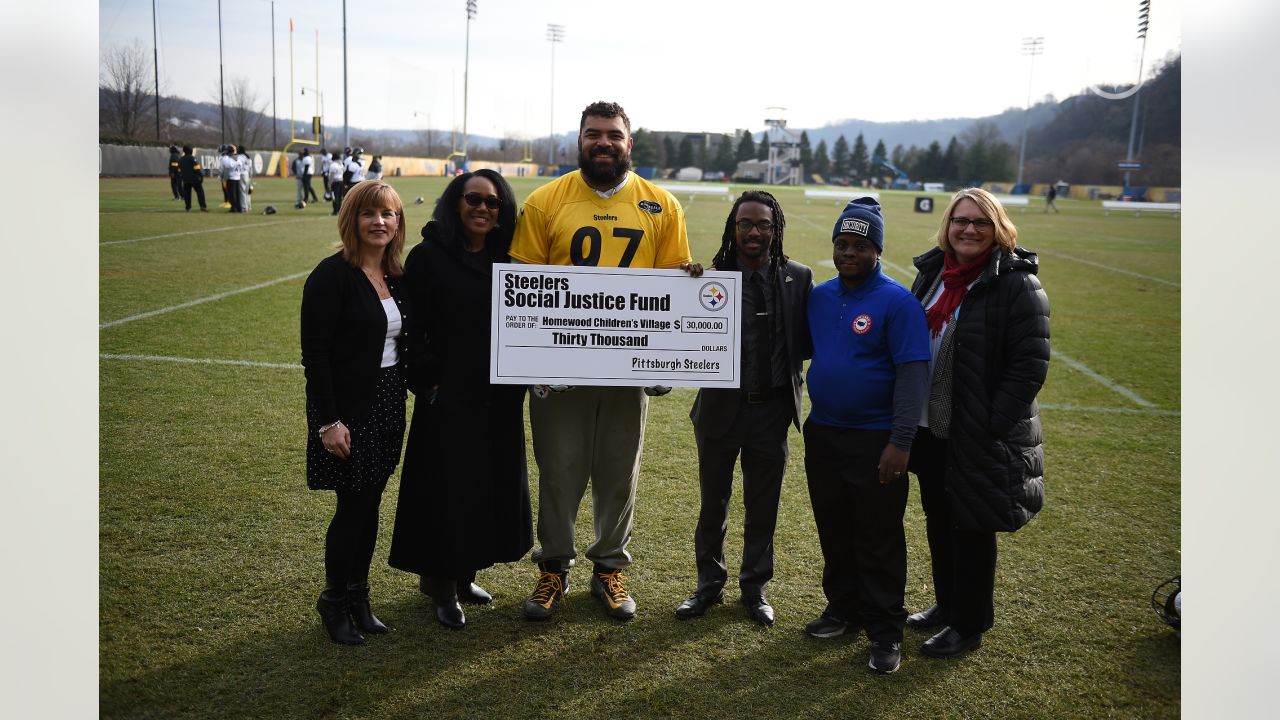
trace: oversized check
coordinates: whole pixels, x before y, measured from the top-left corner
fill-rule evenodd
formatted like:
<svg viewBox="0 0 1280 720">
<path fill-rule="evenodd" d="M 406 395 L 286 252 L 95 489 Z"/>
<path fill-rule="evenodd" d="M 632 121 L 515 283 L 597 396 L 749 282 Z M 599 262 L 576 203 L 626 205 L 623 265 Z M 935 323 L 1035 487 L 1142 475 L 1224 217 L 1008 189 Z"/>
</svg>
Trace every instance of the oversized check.
<svg viewBox="0 0 1280 720">
<path fill-rule="evenodd" d="M 502 384 L 540 384 L 709 387 L 738 388 L 740 381 L 740 272 L 709 271 L 697 279 L 680 270 L 497 264 L 493 265 L 490 382 Z"/>
</svg>

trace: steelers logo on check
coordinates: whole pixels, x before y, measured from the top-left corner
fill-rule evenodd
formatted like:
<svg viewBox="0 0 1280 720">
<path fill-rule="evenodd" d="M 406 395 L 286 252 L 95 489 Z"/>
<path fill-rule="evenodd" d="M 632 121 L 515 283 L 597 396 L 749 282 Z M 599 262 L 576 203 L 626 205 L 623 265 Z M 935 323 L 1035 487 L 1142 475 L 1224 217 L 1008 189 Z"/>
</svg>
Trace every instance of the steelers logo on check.
<svg viewBox="0 0 1280 720">
<path fill-rule="evenodd" d="M 852 322 L 851 326 L 854 332 L 858 334 L 865 334 L 872 328 L 872 320 L 870 316 L 866 314 L 859 314 Z"/>
<path fill-rule="evenodd" d="M 700 302 L 703 307 L 708 310 L 715 311 L 721 310 L 728 301 L 728 295 L 725 286 L 719 282 L 712 281 L 704 284 L 700 290 L 699 297 Z"/>
</svg>

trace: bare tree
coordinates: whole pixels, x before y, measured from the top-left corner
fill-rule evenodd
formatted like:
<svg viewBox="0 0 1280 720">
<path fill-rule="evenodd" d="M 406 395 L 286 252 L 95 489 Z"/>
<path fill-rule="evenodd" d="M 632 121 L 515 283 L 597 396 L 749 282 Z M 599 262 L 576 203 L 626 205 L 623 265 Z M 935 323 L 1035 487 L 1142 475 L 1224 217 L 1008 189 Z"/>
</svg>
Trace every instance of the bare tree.
<svg viewBox="0 0 1280 720">
<path fill-rule="evenodd" d="M 250 86 L 249 78 L 238 75 L 232 77 L 227 85 L 225 98 L 227 127 L 226 132 L 229 141 L 238 145 L 243 144 L 249 147 L 259 147 L 259 141 L 264 129 L 264 113 L 269 103 L 267 100 L 259 101 L 257 92 Z"/>
<path fill-rule="evenodd" d="M 419 146 L 425 153 L 427 157 L 434 157 L 435 147 L 439 140 L 439 131 L 429 128 L 417 131 L 418 142 Z"/>
<path fill-rule="evenodd" d="M 151 55 L 136 40 L 131 45 L 111 45 L 102 52 L 99 80 L 100 114 L 100 127 L 114 131 L 125 137 L 137 137 L 144 127 L 144 120 L 154 120 L 154 91 Z"/>
</svg>

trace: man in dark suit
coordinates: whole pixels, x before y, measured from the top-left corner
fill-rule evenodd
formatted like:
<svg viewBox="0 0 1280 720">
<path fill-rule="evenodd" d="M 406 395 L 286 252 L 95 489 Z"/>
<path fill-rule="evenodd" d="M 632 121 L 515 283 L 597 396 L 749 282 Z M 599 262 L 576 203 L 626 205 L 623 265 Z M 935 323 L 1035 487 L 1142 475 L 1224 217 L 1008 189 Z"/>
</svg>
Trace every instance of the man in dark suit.
<svg viewBox="0 0 1280 720">
<path fill-rule="evenodd" d="M 722 246 L 712 263 L 716 269 L 742 272 L 742 300 L 741 387 L 737 389 L 701 389 L 690 412 L 699 454 L 700 512 L 694 538 L 698 583 L 695 593 L 675 609 L 680 620 L 703 615 L 709 606 L 721 603 L 728 572 L 723 551 L 735 464 L 741 454 L 744 509 L 744 546 L 739 578 L 741 601 L 752 619 L 766 626 L 774 623 L 774 612 L 763 593 L 775 570 L 773 541 L 781 488 L 789 454 L 787 434 L 792 423 L 799 427 L 803 361 L 813 354 L 807 321 L 807 299 L 813 286 L 811 269 L 788 259 L 782 248 L 785 219 L 777 200 L 767 191 L 746 191 L 737 199 L 726 221 Z"/>
</svg>

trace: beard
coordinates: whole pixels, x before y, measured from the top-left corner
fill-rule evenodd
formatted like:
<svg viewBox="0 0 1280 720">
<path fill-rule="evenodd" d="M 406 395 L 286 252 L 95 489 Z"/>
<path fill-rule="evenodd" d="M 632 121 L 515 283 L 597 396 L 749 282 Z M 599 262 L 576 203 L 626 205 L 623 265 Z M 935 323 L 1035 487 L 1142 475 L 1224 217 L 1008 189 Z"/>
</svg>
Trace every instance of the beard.
<svg viewBox="0 0 1280 720">
<path fill-rule="evenodd" d="M 604 165 L 598 164 L 592 156 L 584 149 L 580 149 L 579 158 L 579 166 L 584 177 L 591 186 L 612 187 L 617 185 L 631 168 L 630 153 L 593 151 L 596 157 L 606 156 L 611 157 L 612 161 Z"/>
</svg>

